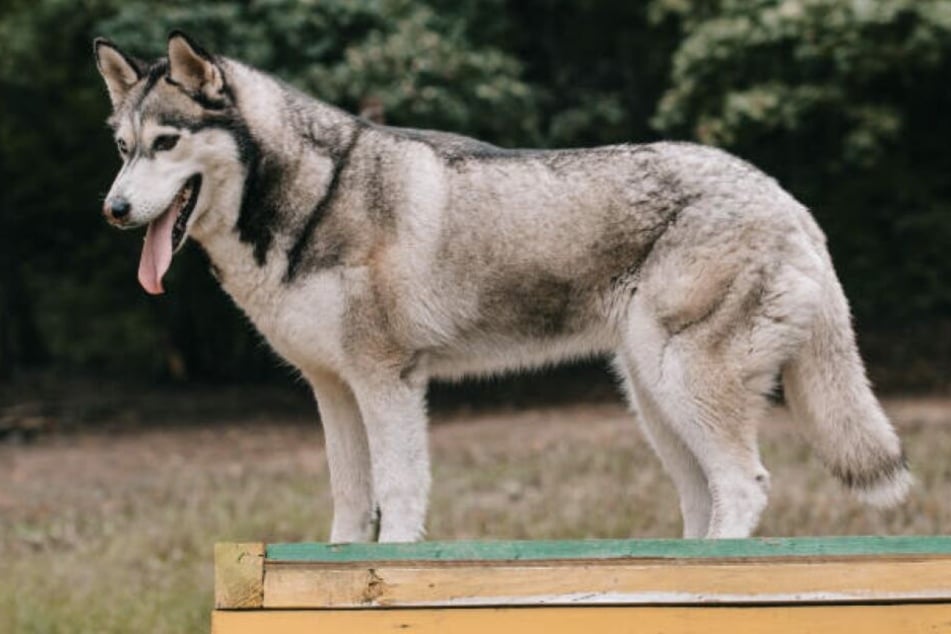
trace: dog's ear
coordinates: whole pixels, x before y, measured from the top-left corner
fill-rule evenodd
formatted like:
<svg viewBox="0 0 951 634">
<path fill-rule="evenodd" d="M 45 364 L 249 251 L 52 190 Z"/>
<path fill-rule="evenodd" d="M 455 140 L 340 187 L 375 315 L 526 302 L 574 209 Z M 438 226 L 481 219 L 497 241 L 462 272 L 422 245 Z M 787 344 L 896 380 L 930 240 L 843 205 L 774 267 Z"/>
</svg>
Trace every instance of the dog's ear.
<svg viewBox="0 0 951 634">
<path fill-rule="evenodd" d="M 221 105 L 225 96 L 225 84 L 222 72 L 211 55 L 189 37 L 180 31 L 174 31 L 169 34 L 168 45 L 168 80 L 177 85 L 194 97 L 207 102 L 211 105 Z"/>
<path fill-rule="evenodd" d="M 118 108 L 125 98 L 129 91 L 143 76 L 141 64 L 136 60 L 126 55 L 109 41 L 103 38 L 95 38 L 94 43 L 94 50 L 97 66 L 106 84 L 114 110 Z"/>
</svg>

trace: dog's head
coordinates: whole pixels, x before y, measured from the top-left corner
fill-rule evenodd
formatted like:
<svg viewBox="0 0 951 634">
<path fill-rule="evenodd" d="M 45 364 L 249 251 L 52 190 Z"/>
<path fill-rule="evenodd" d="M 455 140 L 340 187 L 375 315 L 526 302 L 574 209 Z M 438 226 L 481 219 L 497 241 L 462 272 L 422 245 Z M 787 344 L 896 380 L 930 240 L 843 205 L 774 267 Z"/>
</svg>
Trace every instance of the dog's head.
<svg viewBox="0 0 951 634">
<path fill-rule="evenodd" d="M 148 65 L 125 54 L 109 41 L 99 38 L 94 43 L 95 58 L 112 102 L 113 113 L 109 120 L 123 164 L 104 202 L 103 212 L 109 223 L 122 228 L 147 227 L 137 278 L 148 293 L 163 293 L 162 279 L 169 267 L 173 256 L 203 217 L 236 204 L 234 190 L 245 172 L 235 128 L 239 121 L 223 64 L 182 33 L 173 31 L 168 40 L 168 56 Z"/>
</svg>

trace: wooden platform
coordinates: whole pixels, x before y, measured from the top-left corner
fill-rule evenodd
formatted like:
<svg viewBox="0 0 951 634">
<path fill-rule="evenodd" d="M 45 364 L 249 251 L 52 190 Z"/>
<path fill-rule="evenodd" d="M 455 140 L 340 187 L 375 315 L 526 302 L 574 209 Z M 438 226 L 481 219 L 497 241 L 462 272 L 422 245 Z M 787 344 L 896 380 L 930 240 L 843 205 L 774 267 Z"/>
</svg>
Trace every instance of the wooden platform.
<svg viewBox="0 0 951 634">
<path fill-rule="evenodd" d="M 951 633 L 951 537 L 850 537 L 734 540 L 607 540 L 560 542 L 467 542 L 353 545 L 297 544 L 219 544 L 216 548 L 216 609 L 212 619 L 214 634 L 387 632 L 398 630 L 423 633 L 548 632 L 553 634 L 607 632 L 674 633 L 699 632 L 807 632 L 916 633 Z"/>
</svg>

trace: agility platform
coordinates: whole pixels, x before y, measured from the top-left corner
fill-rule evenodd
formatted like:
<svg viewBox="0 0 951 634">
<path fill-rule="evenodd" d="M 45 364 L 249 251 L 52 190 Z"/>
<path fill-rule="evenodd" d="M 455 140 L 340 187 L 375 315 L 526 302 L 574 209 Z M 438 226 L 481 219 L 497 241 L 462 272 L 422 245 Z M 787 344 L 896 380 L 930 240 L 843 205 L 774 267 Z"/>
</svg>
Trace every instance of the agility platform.
<svg viewBox="0 0 951 634">
<path fill-rule="evenodd" d="M 758 633 L 783 634 L 861 632 L 865 634 L 951 634 L 951 537 L 836 537 L 732 540 L 633 540 L 430 542 L 412 544 L 222 543 L 215 548 L 215 610 L 212 617 L 212 634 L 368 634 L 400 632 L 423 634 L 468 634 L 503 633 L 590 634 L 600 632 L 627 634 Z"/>
</svg>

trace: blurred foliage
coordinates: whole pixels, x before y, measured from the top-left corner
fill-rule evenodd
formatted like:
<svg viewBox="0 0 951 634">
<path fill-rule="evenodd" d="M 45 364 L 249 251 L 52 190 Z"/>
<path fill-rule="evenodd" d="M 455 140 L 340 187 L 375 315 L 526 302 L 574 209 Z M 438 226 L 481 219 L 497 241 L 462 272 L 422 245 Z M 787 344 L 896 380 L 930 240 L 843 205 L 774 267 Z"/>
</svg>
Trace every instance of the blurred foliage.
<svg viewBox="0 0 951 634">
<path fill-rule="evenodd" d="M 951 306 L 951 190 L 948 110 L 951 105 L 951 0 L 659 0 L 625 3 L 597 0 L 263 0 L 195 3 L 104 0 L 7 0 L 0 8 L 0 176 L 0 376 L 27 367 L 66 368 L 152 378 L 259 379 L 276 374 L 273 357 L 212 280 L 197 249 L 180 254 L 170 274 L 168 296 L 148 299 L 134 282 L 139 237 L 107 230 L 94 212 L 119 163 L 103 123 L 109 105 L 91 56 L 91 38 L 105 34 L 129 52 L 147 58 L 162 55 L 168 30 L 183 28 L 211 50 L 258 66 L 316 96 L 356 112 L 367 99 L 381 102 L 388 124 L 454 130 L 505 145 L 576 146 L 674 137 L 723 146 L 765 169 L 813 209 L 830 238 L 830 247 L 872 354 L 895 385 L 901 384 L 901 368 L 886 366 L 916 360 L 915 383 L 926 383 L 924 367 L 948 368 L 948 348 L 927 333 L 947 333 Z"/>
<path fill-rule="evenodd" d="M 196 3 L 180 1 L 159 3 L 141 1 L 122 3 L 116 15 L 99 23 L 99 29 L 121 45 L 151 57 L 162 55 L 167 34 L 173 27 L 187 31 L 212 51 L 239 59 L 273 73 L 311 94 L 350 110 L 358 110 L 361 101 L 371 96 L 381 100 L 391 124 L 463 130 L 511 144 L 532 135 L 534 100 L 530 86 L 521 79 L 522 65 L 512 56 L 492 47 L 475 47 L 467 36 L 466 23 L 451 14 L 438 12 L 426 4 L 410 0 L 281 0 Z M 520 117 L 492 117 L 485 112 L 524 112 Z"/>
<path fill-rule="evenodd" d="M 134 244 L 105 235 L 94 209 L 111 181 L 109 171 L 118 163 L 104 126 L 101 82 L 91 60 L 91 36 L 95 21 L 110 14 L 114 8 L 106 1 L 83 2 L 81 11 L 69 0 L 51 0 L 40 2 L 16 1 L 5 4 L 0 17 L 0 89 L 3 111 L 0 121 L 0 271 L 0 373 L 9 374 L 14 368 L 51 362 L 89 365 L 112 364 L 116 370 L 126 366 L 146 372 L 158 370 L 154 328 L 145 328 L 150 307 L 141 295 L 121 291 L 128 274 L 134 274 Z"/>
</svg>

